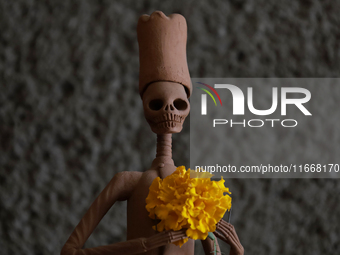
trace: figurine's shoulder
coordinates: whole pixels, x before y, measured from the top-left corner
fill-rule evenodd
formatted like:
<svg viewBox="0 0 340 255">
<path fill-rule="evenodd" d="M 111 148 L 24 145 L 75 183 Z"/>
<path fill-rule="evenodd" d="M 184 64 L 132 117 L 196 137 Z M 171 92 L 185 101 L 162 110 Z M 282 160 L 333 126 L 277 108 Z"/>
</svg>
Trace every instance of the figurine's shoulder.
<svg viewBox="0 0 340 255">
<path fill-rule="evenodd" d="M 117 190 L 120 195 L 118 200 L 126 200 L 128 199 L 138 183 L 142 175 L 142 172 L 132 171 L 123 171 L 125 172 L 120 172 L 114 175 L 114 177 L 113 177 L 108 185 L 113 187 Z"/>
<path fill-rule="evenodd" d="M 124 172 L 120 172 L 116 173 L 114 177 L 112 178 L 118 178 L 116 179 L 122 180 L 133 181 L 137 179 L 139 180 L 143 173 L 142 172 L 134 171 L 122 171 Z"/>
<path fill-rule="evenodd" d="M 150 186 L 152 182 L 155 178 L 159 177 L 159 171 L 155 169 L 149 169 L 144 172 L 143 172 L 141 177 L 140 182 L 148 187 Z"/>
</svg>

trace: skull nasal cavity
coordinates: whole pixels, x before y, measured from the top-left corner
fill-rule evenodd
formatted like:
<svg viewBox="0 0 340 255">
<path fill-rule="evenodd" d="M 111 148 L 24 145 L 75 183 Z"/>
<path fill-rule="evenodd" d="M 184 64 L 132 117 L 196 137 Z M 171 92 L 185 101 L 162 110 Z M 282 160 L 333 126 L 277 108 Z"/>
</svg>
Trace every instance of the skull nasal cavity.
<svg viewBox="0 0 340 255">
<path fill-rule="evenodd" d="M 149 108 L 152 110 L 156 111 L 160 110 L 163 106 L 163 101 L 159 99 L 153 99 L 155 100 L 151 100 L 149 103 Z"/>
<path fill-rule="evenodd" d="M 174 110 L 174 106 L 172 104 L 170 105 L 166 105 L 165 110 L 168 111 L 168 110 L 173 111 Z"/>
</svg>

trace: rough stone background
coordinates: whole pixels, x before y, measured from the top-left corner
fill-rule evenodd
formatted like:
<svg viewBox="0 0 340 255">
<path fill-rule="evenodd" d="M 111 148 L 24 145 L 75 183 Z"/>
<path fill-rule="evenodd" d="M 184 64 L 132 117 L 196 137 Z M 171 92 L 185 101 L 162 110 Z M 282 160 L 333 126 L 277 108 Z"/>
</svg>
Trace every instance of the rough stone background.
<svg viewBox="0 0 340 255">
<path fill-rule="evenodd" d="M 136 31 L 138 16 L 158 9 L 168 14 L 176 12 L 184 15 L 188 23 L 188 63 L 192 77 L 338 77 L 340 69 L 340 2 L 331 0 L 307 1 L 238 1 L 112 1 L 72 0 L 68 1 L 0 0 L 0 239 L 1 254 L 58 254 L 62 246 L 89 206 L 116 172 L 133 170 L 142 171 L 148 168 L 155 154 L 155 137 L 144 120 L 141 101 L 138 94 L 138 49 Z M 233 221 L 247 254 L 340 254 L 340 224 L 340 189 L 339 180 L 323 179 L 241 179 L 228 180 L 227 184 L 233 192 L 234 202 Z M 125 203 L 121 202 L 114 205 L 85 245 L 91 247 L 125 240 Z M 187 124 L 184 131 L 173 138 L 174 159 L 177 165 L 187 164 L 189 159 L 189 129 Z M 319 139 L 327 139 L 326 133 Z M 309 135 L 313 136 L 313 130 L 309 130 Z M 197 254 L 201 253 L 199 244 Z"/>
</svg>

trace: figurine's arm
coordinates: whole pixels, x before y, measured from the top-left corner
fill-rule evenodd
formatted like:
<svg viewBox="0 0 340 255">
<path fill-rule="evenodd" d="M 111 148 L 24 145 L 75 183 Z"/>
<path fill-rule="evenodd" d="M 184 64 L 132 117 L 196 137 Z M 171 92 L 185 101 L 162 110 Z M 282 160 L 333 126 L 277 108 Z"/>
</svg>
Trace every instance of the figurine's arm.
<svg viewBox="0 0 340 255">
<path fill-rule="evenodd" d="M 244 253 L 244 249 L 240 242 L 240 241 L 236 232 L 234 226 L 229 223 L 228 223 L 222 219 L 218 222 L 216 226 L 216 230 L 214 233 L 214 235 L 229 244 L 231 249 L 230 250 L 230 255 L 243 255 Z"/>
<path fill-rule="evenodd" d="M 110 255 L 115 254 L 126 255 L 130 255 L 143 253 L 176 241 L 182 240 L 186 238 L 185 230 L 179 231 L 168 231 L 159 233 L 151 237 L 147 238 L 138 238 L 123 242 L 93 248 L 81 249 L 70 248 L 70 249 L 65 248 L 66 244 L 60 254 L 85 255 Z"/>
<path fill-rule="evenodd" d="M 206 255 L 210 255 L 214 254 L 213 252 L 215 249 L 214 244 L 216 241 L 216 254 L 221 254 L 220 248 L 218 244 L 217 238 L 215 236 L 215 240 L 211 240 L 208 236 L 206 239 L 201 241 L 204 251 L 204 252 Z"/>
<path fill-rule="evenodd" d="M 127 200 L 130 196 L 135 186 L 138 182 L 140 178 L 142 173 L 138 172 L 122 172 L 117 174 L 113 177 L 109 183 L 92 204 L 75 229 L 65 244 L 61 252 L 62 255 L 74 254 L 97 254 L 105 251 L 109 249 L 109 245 L 107 248 L 101 247 L 91 249 L 87 249 L 83 250 L 81 249 L 95 228 L 107 212 L 117 200 L 120 201 Z M 131 245 L 133 242 L 131 240 Z"/>
<path fill-rule="evenodd" d="M 86 241 L 103 217 L 116 201 L 127 200 L 130 196 L 140 178 L 142 173 L 138 172 L 122 172 L 115 175 L 107 186 L 99 195 L 90 207 L 73 232 L 62 249 L 61 255 L 91 255 L 98 254 L 102 255 L 109 254 L 107 255 L 118 254 L 125 255 L 142 253 L 170 243 L 178 241 L 186 238 L 185 230 L 177 231 L 168 231 L 162 232 L 148 238 L 138 238 L 123 242 L 92 248 L 82 249 L 82 248 Z"/>
</svg>

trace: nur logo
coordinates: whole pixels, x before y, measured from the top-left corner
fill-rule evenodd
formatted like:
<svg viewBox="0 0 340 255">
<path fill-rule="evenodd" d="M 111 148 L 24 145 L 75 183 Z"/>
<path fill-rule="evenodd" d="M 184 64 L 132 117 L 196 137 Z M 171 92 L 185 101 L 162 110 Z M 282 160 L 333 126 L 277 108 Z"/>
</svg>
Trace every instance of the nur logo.
<svg viewBox="0 0 340 255">
<path fill-rule="evenodd" d="M 202 94 L 201 97 L 201 115 L 207 115 L 207 96 L 206 94 Z M 222 107 L 222 102 L 220 97 L 216 90 L 214 88 L 207 84 L 200 82 L 196 82 L 199 84 L 203 85 L 212 91 L 217 97 Z M 213 100 L 215 104 L 216 107 L 217 105 L 216 101 L 214 97 L 210 91 L 204 88 L 198 87 L 196 87 L 206 92 Z"/>
<path fill-rule="evenodd" d="M 311 99 L 311 95 L 310 91 L 304 88 L 292 87 L 282 87 L 280 92 L 281 96 L 281 115 L 286 115 L 286 111 L 287 105 L 294 105 L 305 115 L 312 115 L 306 108 L 303 104 L 307 103 Z M 241 89 L 235 85 L 227 84 L 216 84 L 213 86 L 217 89 L 228 89 L 231 93 L 233 100 L 233 115 L 245 115 L 245 97 Z M 265 115 L 269 115 L 275 112 L 278 107 L 278 101 L 279 95 L 277 86 L 272 88 L 272 104 L 269 109 L 261 110 L 255 108 L 253 102 L 253 88 L 248 86 L 247 91 L 247 103 L 249 111 L 255 115 L 263 116 Z M 207 115 L 207 98 L 206 94 L 201 94 L 201 115 Z M 211 90 L 218 98 L 222 107 L 222 103 L 219 95 L 214 88 L 207 84 L 200 82 L 196 82 L 203 85 Z M 206 92 L 213 100 L 216 107 L 217 104 L 215 99 L 211 92 L 204 88 L 198 87 L 200 89 Z M 304 97 L 296 98 L 287 98 L 287 94 L 297 94 L 304 95 Z"/>
</svg>

